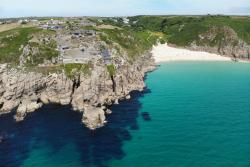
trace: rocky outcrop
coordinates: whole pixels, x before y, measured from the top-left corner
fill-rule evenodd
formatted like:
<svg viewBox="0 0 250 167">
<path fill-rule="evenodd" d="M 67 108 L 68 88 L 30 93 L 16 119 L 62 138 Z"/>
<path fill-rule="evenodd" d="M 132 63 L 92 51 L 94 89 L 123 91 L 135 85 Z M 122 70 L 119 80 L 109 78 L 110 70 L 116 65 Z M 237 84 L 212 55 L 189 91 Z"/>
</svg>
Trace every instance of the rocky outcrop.
<svg viewBox="0 0 250 167">
<path fill-rule="evenodd" d="M 0 114 L 8 113 L 12 111 L 16 112 L 15 117 L 16 121 L 22 121 L 28 113 L 33 112 L 45 104 L 51 103 L 55 103 L 63 105 L 67 105 L 71 104 L 73 109 L 83 113 L 82 120 L 87 127 L 91 129 L 95 129 L 103 126 L 106 122 L 105 115 L 111 113 L 111 111 L 107 109 L 107 106 L 117 102 L 121 99 L 130 98 L 129 93 L 134 90 L 142 91 L 145 86 L 144 83 L 144 77 L 145 73 L 154 69 L 155 65 L 149 53 L 136 60 L 133 64 L 125 63 L 122 61 L 117 61 L 122 63 L 115 63 L 116 67 L 116 73 L 114 76 L 110 76 L 104 63 L 96 62 L 90 75 L 80 74 L 76 77 L 70 80 L 64 73 L 54 73 L 47 76 L 33 72 L 26 72 L 14 69 L 9 69 L 4 65 L 0 65 Z"/>
<path fill-rule="evenodd" d="M 189 46 L 187 48 L 192 50 L 199 51 L 205 51 L 207 52 L 219 54 L 225 56 L 231 57 L 236 60 L 237 59 L 250 60 L 250 45 L 246 43 L 246 42 L 239 38 L 238 34 L 231 28 L 226 26 L 222 26 L 224 27 L 213 27 L 206 32 L 202 34 L 199 35 L 199 40 L 193 41 L 193 43 Z"/>
</svg>

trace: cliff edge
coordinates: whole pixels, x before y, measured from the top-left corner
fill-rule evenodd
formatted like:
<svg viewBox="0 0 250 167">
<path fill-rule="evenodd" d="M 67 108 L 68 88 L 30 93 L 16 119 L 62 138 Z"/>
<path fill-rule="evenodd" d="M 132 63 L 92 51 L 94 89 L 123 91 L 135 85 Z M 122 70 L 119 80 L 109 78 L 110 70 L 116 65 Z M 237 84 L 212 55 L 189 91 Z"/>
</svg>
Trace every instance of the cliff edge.
<svg viewBox="0 0 250 167">
<path fill-rule="evenodd" d="M 112 112 L 106 107 L 114 103 L 118 103 L 122 99 L 129 99 L 130 97 L 129 92 L 136 90 L 142 91 L 145 86 L 144 83 L 144 79 L 145 73 L 154 69 L 155 65 L 153 60 L 150 54 L 145 54 L 138 59 L 132 64 L 127 63 L 121 64 L 116 64 L 117 68 L 115 74 L 111 75 L 108 71 L 106 66 L 102 63 L 95 62 L 93 69 L 90 76 L 82 73 L 79 73 L 76 78 L 71 79 L 63 73 L 55 73 L 48 75 L 44 75 L 40 73 L 32 72 L 26 72 L 12 69 L 8 69 L 6 65 L 0 65 L 0 114 L 10 113 L 12 111 L 16 112 L 15 117 L 15 121 L 22 121 L 28 113 L 33 112 L 44 105 L 50 103 L 54 103 L 64 105 L 72 105 L 73 109 L 83 113 L 82 121 L 89 129 L 95 129 L 103 126 L 106 122 L 105 115 Z"/>
</svg>

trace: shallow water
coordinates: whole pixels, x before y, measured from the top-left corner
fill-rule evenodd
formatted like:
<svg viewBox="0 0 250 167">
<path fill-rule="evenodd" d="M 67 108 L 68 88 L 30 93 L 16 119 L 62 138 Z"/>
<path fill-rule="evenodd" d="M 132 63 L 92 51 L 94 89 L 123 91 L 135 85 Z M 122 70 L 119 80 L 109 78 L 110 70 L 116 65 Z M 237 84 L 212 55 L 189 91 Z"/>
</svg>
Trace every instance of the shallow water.
<svg viewBox="0 0 250 167">
<path fill-rule="evenodd" d="M 113 114 L 108 117 L 109 124 L 105 127 L 96 131 L 90 131 L 81 124 L 81 114 L 73 111 L 68 106 L 64 107 L 55 105 L 45 106 L 37 112 L 30 114 L 24 122 L 16 123 L 12 120 L 13 115 L 7 115 L 0 117 L 0 132 L 5 132 L 10 136 L 8 140 L 0 144 L 0 167 L 15 167 L 19 166 L 26 167 L 60 166 L 65 167 L 96 166 L 100 167 L 104 166 L 117 167 L 137 166 L 150 167 L 154 166 L 183 167 L 189 166 L 194 167 L 224 167 L 250 167 L 250 64 L 223 62 L 171 62 L 162 64 L 159 69 L 149 74 L 146 80 L 148 88 L 142 93 L 134 92 L 131 100 L 122 102 L 112 107 Z"/>
</svg>

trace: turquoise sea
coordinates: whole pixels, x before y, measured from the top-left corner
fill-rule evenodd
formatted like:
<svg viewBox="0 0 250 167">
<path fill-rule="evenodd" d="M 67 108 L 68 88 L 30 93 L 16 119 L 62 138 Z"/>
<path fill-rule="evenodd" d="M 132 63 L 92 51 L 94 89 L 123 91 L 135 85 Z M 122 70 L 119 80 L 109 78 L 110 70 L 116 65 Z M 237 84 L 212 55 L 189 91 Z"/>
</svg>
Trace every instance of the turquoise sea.
<svg viewBox="0 0 250 167">
<path fill-rule="evenodd" d="M 0 117 L 0 133 L 6 133 L 9 137 L 6 141 L 0 144 L 0 167 L 84 167 L 92 166 L 103 167 L 250 167 L 250 64 L 246 63 L 218 62 L 170 62 L 163 64 L 155 71 L 147 75 L 146 80 L 147 88 L 143 93 L 132 92 L 132 99 L 111 107 L 113 114 L 108 117 L 109 124 L 105 127 L 92 132 L 81 125 L 81 115 L 71 110 L 69 106 L 64 107 L 56 105 L 49 105 L 44 107 L 37 112 L 30 114 L 23 123 L 14 123 L 12 114 Z"/>
</svg>

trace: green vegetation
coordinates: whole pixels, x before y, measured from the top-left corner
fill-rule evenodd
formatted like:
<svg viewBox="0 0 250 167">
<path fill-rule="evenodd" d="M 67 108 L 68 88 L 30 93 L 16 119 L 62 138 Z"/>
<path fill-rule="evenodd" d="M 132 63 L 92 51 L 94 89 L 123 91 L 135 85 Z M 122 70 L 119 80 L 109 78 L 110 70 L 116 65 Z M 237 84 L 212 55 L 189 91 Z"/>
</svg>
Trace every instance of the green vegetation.
<svg viewBox="0 0 250 167">
<path fill-rule="evenodd" d="M 32 38 L 31 34 L 36 32 L 40 31 L 40 29 L 32 28 L 17 28 L 19 29 L 15 29 L 7 31 L 0 33 L 0 63 L 7 63 L 18 64 L 19 62 L 19 56 L 21 55 L 22 51 L 20 48 L 23 44 L 23 46 L 29 43 L 27 42 Z"/>
<path fill-rule="evenodd" d="M 109 64 L 111 65 L 107 65 L 107 69 L 109 74 L 111 75 L 109 76 L 114 76 L 116 73 L 116 68 L 114 64 Z"/>
<path fill-rule="evenodd" d="M 124 27 L 128 26 L 123 23 L 123 19 L 118 17 L 113 17 L 115 18 L 106 18 L 104 19 L 103 17 L 102 22 L 103 20 L 102 24 L 111 25 L 119 27 Z"/>
<path fill-rule="evenodd" d="M 49 36 L 50 36 L 56 32 L 49 30 L 45 30 L 29 27 L 31 28 L 19 28 L 3 32 L 0 33 L 0 63 L 8 63 L 14 65 L 18 65 L 19 63 L 19 58 L 23 51 L 23 47 L 28 45 L 34 49 L 35 49 L 36 47 L 37 51 L 36 55 L 31 55 L 31 53 L 30 52 L 29 58 L 26 64 L 28 66 L 35 66 L 41 63 L 45 60 L 50 60 L 54 57 L 58 57 L 58 51 L 56 50 L 57 46 L 56 42 L 52 40 L 48 42 L 29 42 L 35 38 L 42 36 L 44 37 Z"/>
<path fill-rule="evenodd" d="M 130 22 L 131 26 L 132 24 L 133 29 L 138 30 L 144 30 L 146 29 L 152 31 L 156 31 L 161 32 L 164 27 L 163 28 L 164 24 L 163 26 L 164 22 L 164 18 L 166 17 L 158 16 L 134 16 L 136 17 L 131 17 L 129 18 Z"/>
<path fill-rule="evenodd" d="M 90 75 L 91 73 L 91 71 L 90 70 L 92 65 L 90 64 L 84 64 L 76 63 L 73 63 L 69 64 L 65 64 L 60 66 L 61 68 L 62 69 L 63 69 L 66 75 L 70 78 L 72 78 L 79 73 L 82 73 L 86 75 Z"/>
<path fill-rule="evenodd" d="M 38 66 L 34 67 L 36 66 L 28 66 L 25 70 L 29 72 L 36 72 L 41 73 L 45 75 L 48 75 L 52 73 L 61 73 L 63 69 L 60 65 L 56 65 L 52 66 L 44 66 L 46 67 Z"/>
<path fill-rule="evenodd" d="M 105 41 L 106 43 L 111 45 L 114 42 L 118 44 L 126 51 L 127 51 L 129 57 L 133 59 L 137 56 L 141 55 L 142 54 L 146 51 L 150 49 L 157 41 L 158 39 L 163 38 L 165 37 L 162 33 L 158 33 L 147 30 L 141 31 L 137 31 L 130 28 L 124 28 L 122 29 L 101 29 L 100 31 L 104 33 L 101 36 L 101 40 Z"/>
<path fill-rule="evenodd" d="M 227 27 L 231 28 L 236 32 L 239 37 L 249 44 L 250 44 L 250 17 L 240 17 L 218 16 L 208 16 L 195 16 L 191 17 L 177 16 L 143 16 L 131 17 L 130 20 L 133 29 L 138 30 L 143 30 L 158 31 L 163 33 L 167 35 L 168 42 L 181 46 L 185 46 L 189 45 L 194 41 L 198 41 L 199 39 L 199 35 L 206 32 L 212 28 L 215 27 L 219 29 L 221 27 Z M 217 34 L 216 41 L 212 41 L 211 45 L 218 44 L 223 38 L 223 34 Z M 204 41 L 199 41 L 201 46 Z M 218 33 L 222 33 L 219 30 Z"/>
<path fill-rule="evenodd" d="M 34 56 L 30 55 L 30 59 L 27 61 L 26 66 L 38 66 L 36 65 L 41 64 L 45 61 L 43 60 L 52 60 L 52 58 L 54 58 L 58 57 L 59 53 L 60 52 L 56 50 L 57 48 L 56 42 L 52 40 L 47 44 L 30 43 L 29 43 L 33 48 L 37 48 L 38 49 L 38 53 Z"/>
<path fill-rule="evenodd" d="M 87 75 L 91 75 L 91 72 L 92 64 L 85 64 L 75 63 L 72 63 L 68 64 L 55 65 L 49 66 L 28 66 L 26 69 L 26 71 L 38 72 L 43 74 L 46 75 L 50 74 L 51 73 L 59 73 L 63 72 L 67 75 L 66 76 L 72 79 L 77 75 L 81 73 Z"/>
<path fill-rule="evenodd" d="M 224 46 L 236 46 L 240 45 L 238 37 L 250 45 L 250 17 L 216 16 L 137 16 L 129 18 L 129 24 L 124 24 L 122 18 L 102 18 L 101 23 L 98 18 L 92 18 L 89 20 L 96 22 L 97 25 L 101 24 L 101 26 L 85 26 L 80 28 L 82 29 L 99 31 L 99 35 L 101 40 L 106 42 L 101 50 L 107 48 L 115 48 L 118 53 L 126 52 L 131 63 L 139 56 L 151 49 L 153 45 L 159 42 L 163 43 L 168 42 L 180 46 L 189 46 L 194 43 L 200 46 L 208 46 L 221 48 Z M 50 61 L 58 57 L 57 44 L 53 39 L 56 31 L 48 30 L 44 30 L 32 27 L 19 28 L 1 32 L 0 33 L 0 63 L 8 63 L 14 66 L 19 65 L 20 61 L 20 55 L 25 52 L 23 57 L 26 67 L 33 69 L 47 60 Z M 90 74 L 91 64 L 68 64 L 66 65 L 51 66 L 51 69 L 46 70 L 40 69 L 46 73 L 53 71 L 64 70 L 67 75 L 68 76 L 72 77 L 79 72 Z M 110 75 L 115 75 L 116 69 L 114 65 L 107 65 L 107 69 Z M 76 26 L 74 22 L 68 21 L 66 24 L 68 28 L 73 30 Z"/>
<path fill-rule="evenodd" d="M 44 66 L 46 67 L 40 66 L 42 67 L 38 66 L 37 67 L 33 66 L 28 66 L 26 69 L 26 71 L 38 72 L 43 74 L 46 75 L 50 74 L 51 73 L 60 73 L 64 72 L 66 75 L 68 77 L 72 79 L 76 76 L 81 73 L 87 75 L 91 75 L 91 72 L 92 64 L 88 63 L 90 64 L 71 63 L 69 64 L 65 64 L 49 66 Z"/>
</svg>

